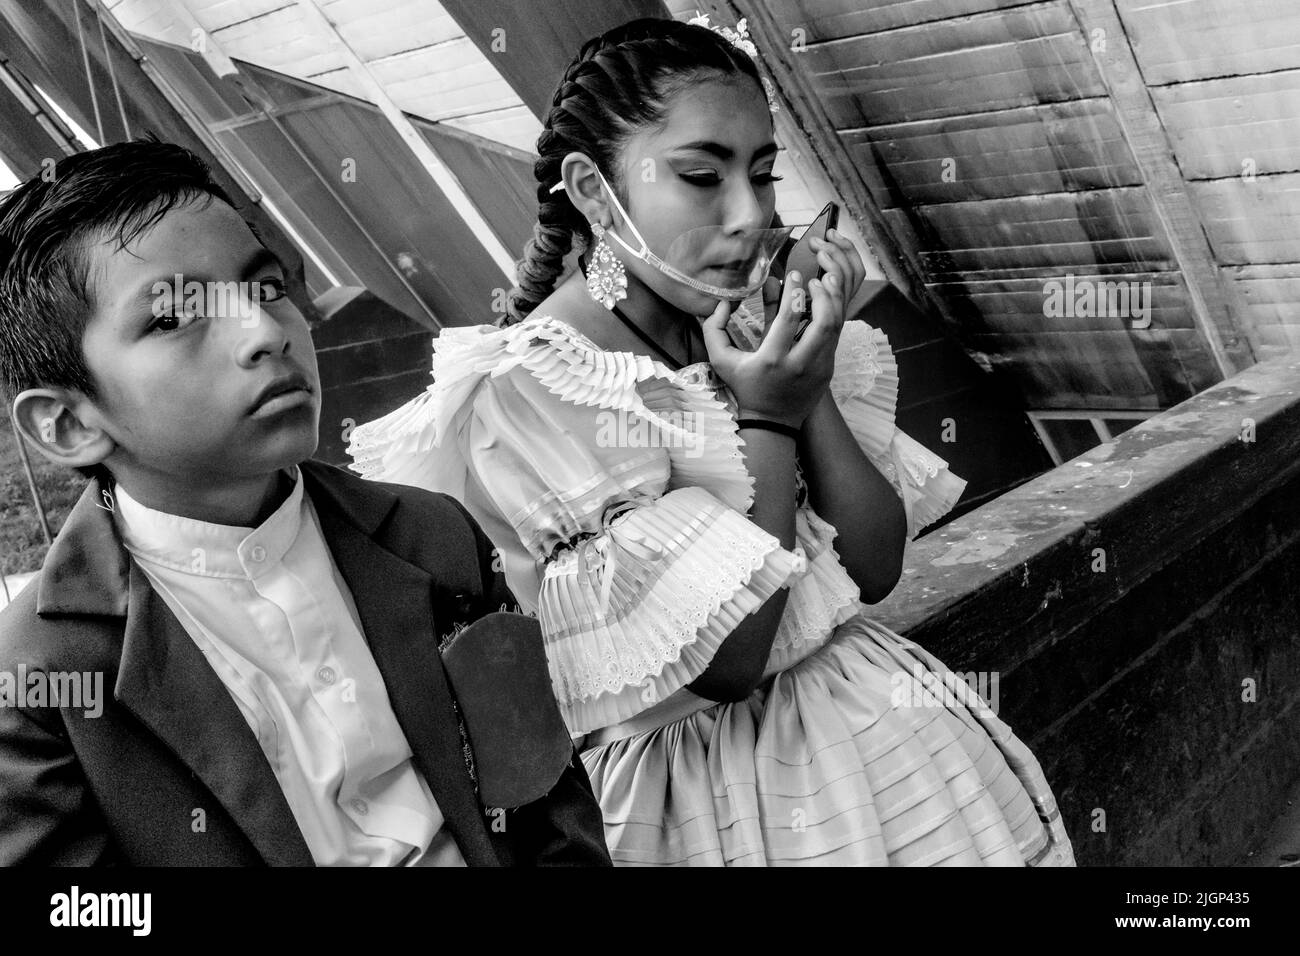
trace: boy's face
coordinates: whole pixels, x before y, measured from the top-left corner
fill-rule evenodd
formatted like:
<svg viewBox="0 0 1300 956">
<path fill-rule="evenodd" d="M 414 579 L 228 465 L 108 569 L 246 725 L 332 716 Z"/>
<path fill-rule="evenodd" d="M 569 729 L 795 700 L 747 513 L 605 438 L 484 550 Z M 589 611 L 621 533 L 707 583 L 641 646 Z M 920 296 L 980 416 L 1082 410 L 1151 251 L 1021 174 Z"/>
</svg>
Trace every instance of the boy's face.
<svg viewBox="0 0 1300 956">
<path fill-rule="evenodd" d="M 309 458 L 316 448 L 320 407 L 318 370 L 307 323 L 285 295 L 282 270 L 233 208 L 218 200 L 203 196 L 175 206 L 122 250 L 113 238 L 88 245 L 90 299 L 96 305 L 82 340 L 86 361 L 98 393 L 93 401 L 101 426 L 117 446 L 105 461 L 120 481 L 128 482 L 132 473 L 194 481 L 196 487 L 267 474 Z"/>
</svg>

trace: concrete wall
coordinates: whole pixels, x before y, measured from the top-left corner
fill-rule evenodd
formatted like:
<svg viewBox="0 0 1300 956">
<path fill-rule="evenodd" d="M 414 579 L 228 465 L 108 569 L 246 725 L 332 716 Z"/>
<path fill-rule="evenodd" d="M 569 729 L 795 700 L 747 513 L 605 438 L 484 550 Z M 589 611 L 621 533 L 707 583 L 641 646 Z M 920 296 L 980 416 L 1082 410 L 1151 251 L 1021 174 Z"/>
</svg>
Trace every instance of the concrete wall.
<svg viewBox="0 0 1300 956">
<path fill-rule="evenodd" d="M 1231 864 L 1240 861 L 1283 807 L 1288 786 L 1300 772 L 1300 450 L 1300 361 L 1282 358 L 1256 366 L 941 528 L 911 546 L 903 582 L 872 615 L 935 653 L 955 670 L 998 672 L 1000 714 L 1035 751 L 1052 783 L 1081 864 Z"/>
</svg>

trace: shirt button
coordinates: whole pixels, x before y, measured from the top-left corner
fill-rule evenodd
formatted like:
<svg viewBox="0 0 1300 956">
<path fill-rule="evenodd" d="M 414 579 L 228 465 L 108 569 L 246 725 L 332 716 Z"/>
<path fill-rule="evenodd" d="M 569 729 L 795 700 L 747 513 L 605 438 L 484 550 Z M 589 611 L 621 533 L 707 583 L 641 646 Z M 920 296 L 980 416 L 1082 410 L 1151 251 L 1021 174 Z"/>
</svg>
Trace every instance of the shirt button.
<svg viewBox="0 0 1300 956">
<path fill-rule="evenodd" d="M 336 673 L 333 668 L 326 666 L 321 666 L 316 673 L 317 678 L 324 684 L 329 685 L 333 684 L 336 678 Z"/>
<path fill-rule="evenodd" d="M 250 552 L 250 556 L 253 561 L 258 563 L 263 562 L 266 558 L 266 549 L 259 545 L 253 547 Z"/>
<path fill-rule="evenodd" d="M 353 800 L 351 803 L 351 807 L 356 814 L 360 815 L 366 815 L 368 812 L 368 804 L 363 800 L 358 798 Z"/>
</svg>

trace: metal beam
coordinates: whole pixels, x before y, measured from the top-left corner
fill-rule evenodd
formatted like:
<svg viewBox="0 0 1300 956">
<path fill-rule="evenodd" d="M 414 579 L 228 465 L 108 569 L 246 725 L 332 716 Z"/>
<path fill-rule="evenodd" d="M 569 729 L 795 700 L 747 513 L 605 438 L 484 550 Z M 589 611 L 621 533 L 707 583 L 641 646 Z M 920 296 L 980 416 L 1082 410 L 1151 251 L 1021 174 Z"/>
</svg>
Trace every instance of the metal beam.
<svg viewBox="0 0 1300 956">
<path fill-rule="evenodd" d="M 1146 183 L 1147 192 L 1188 291 L 1192 315 L 1224 379 L 1254 364 L 1255 357 L 1248 339 L 1236 322 L 1241 310 L 1233 289 L 1222 274 L 1174 156 L 1173 150 L 1144 80 L 1127 33 L 1112 0 L 1067 0 L 1096 62 L 1099 73 L 1110 95 L 1118 123 Z"/>
<path fill-rule="evenodd" d="M 327 177 L 323 176 L 278 117 L 274 100 L 251 75 L 241 70 L 195 17 L 186 0 L 165 0 L 175 16 L 192 31 L 200 31 L 204 38 L 201 55 L 214 74 L 235 84 L 248 103 L 260 111 L 260 116 L 270 121 L 293 151 L 314 174 L 355 227 L 371 246 L 416 303 L 425 311 L 434 329 L 442 328 L 442 324 L 436 313 L 409 281 L 343 200 Z M 238 159 L 226 149 L 215 132 L 186 106 L 185 110 L 215 155 L 222 157 L 224 164 L 237 171 L 255 198 L 286 234 L 297 234 L 297 240 L 325 273 L 332 272 L 324 264 L 323 258 L 288 220 L 283 218 L 272 202 L 262 203 L 261 192 Z M 304 215 L 303 220 L 314 241 L 324 243 L 336 265 L 347 261 Z M 287 206 L 296 207 L 296 203 L 286 190 L 281 189 L 277 198 Z M 129 33 L 114 20 L 114 26 L 134 45 Z M 161 83 L 171 85 L 153 68 Z M 139 59 L 148 62 L 140 53 Z"/>
<path fill-rule="evenodd" d="M 19 167 L 13 171 L 22 176 L 33 175 L 49 152 L 40 149 L 37 145 L 54 146 L 68 156 L 82 150 L 81 145 L 73 132 L 57 114 L 48 109 L 44 99 L 30 81 L 11 65 L 4 56 L 0 54 L 0 83 L 8 92 L 7 101 L 0 106 L 0 113 L 10 113 L 0 134 L 0 150 L 15 158 Z"/>
<path fill-rule="evenodd" d="M 333 23 L 319 5 L 319 0 L 297 0 L 297 4 L 308 24 L 327 40 L 330 45 L 342 58 L 367 98 L 376 104 L 392 126 L 508 280 L 513 283 L 515 276 L 515 258 L 507 249 L 450 168 L 392 99 L 385 88 L 372 73 L 369 67 L 342 37 Z"/>
</svg>

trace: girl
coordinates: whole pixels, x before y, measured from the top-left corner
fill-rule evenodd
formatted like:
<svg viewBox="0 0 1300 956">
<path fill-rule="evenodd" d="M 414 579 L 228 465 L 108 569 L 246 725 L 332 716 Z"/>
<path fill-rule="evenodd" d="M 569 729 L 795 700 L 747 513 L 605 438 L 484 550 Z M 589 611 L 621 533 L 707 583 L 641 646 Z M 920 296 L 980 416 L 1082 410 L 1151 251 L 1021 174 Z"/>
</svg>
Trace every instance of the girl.
<svg viewBox="0 0 1300 956">
<path fill-rule="evenodd" d="M 698 25 L 638 19 L 586 43 L 563 77 L 538 142 L 539 217 L 503 327 L 446 328 L 435 342 L 434 384 L 403 408 L 354 430 L 350 450 L 362 474 L 451 493 L 461 499 L 492 537 L 515 596 L 541 619 L 555 690 L 601 803 L 612 857 L 621 864 L 1061 865 L 1073 863 L 1070 844 L 1036 759 L 936 658 L 865 617 L 860 600 L 880 601 L 899 580 L 904 540 L 949 510 L 965 487 L 944 462 L 893 426 L 897 369 L 884 335 L 858 322 L 840 328 L 865 271 L 853 244 L 833 232 L 817 248 L 822 280 L 790 274 L 773 322 L 730 303 L 757 289 L 782 230 L 773 231 L 776 143 L 764 86 L 746 45 Z M 576 235 L 584 248 L 583 270 L 555 285 Z M 800 301 L 811 301 L 811 322 L 797 335 Z"/>
</svg>

